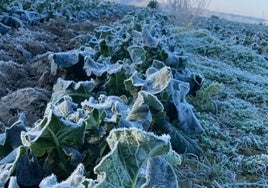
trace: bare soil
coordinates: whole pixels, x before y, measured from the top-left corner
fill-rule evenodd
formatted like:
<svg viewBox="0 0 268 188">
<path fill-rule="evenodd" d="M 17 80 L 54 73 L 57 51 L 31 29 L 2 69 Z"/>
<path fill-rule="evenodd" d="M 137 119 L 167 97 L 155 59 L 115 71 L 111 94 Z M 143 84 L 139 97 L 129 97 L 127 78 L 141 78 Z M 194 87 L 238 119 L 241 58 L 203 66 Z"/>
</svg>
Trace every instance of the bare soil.
<svg viewBox="0 0 268 188">
<path fill-rule="evenodd" d="M 2 131 L 7 127 L 11 126 L 15 122 L 16 122 L 21 112 L 25 113 L 26 118 L 25 122 L 27 126 L 33 126 L 36 121 L 42 117 L 47 104 L 50 100 L 51 93 L 53 84 L 55 83 L 59 75 L 53 76 L 50 73 L 50 63 L 47 57 L 54 52 L 62 52 L 81 47 L 79 43 L 86 39 L 87 35 L 92 34 L 95 28 L 101 25 L 109 25 L 121 18 L 117 16 L 113 17 L 102 17 L 97 20 L 89 20 L 78 22 L 72 22 L 62 19 L 50 19 L 49 21 L 33 26 L 30 25 L 16 29 L 15 28 L 10 32 L 0 36 L 0 124 Z"/>
</svg>

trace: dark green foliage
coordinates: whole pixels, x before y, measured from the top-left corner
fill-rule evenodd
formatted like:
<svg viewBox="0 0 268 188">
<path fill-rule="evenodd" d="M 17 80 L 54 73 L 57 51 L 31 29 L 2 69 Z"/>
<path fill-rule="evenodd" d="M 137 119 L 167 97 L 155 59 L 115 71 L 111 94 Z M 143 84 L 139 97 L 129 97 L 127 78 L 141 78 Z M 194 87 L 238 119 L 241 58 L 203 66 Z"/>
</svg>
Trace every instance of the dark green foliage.
<svg viewBox="0 0 268 188">
<path fill-rule="evenodd" d="M 36 156 L 34 154 L 30 149 L 31 148 L 22 147 L 20 151 L 20 156 L 17 161 L 16 164 L 15 169 L 15 176 L 17 177 L 17 181 L 19 185 L 24 186 L 32 186 L 40 183 L 40 182 L 43 178 L 43 173 L 38 160 Z"/>
<path fill-rule="evenodd" d="M 201 155 L 202 151 L 203 151 L 201 147 L 199 146 L 197 142 L 192 139 L 178 130 L 175 126 L 170 123 L 169 122 L 162 114 L 158 114 L 159 118 L 157 122 L 153 125 L 153 130 L 159 133 L 164 134 L 162 133 L 168 134 L 171 136 L 171 140 L 170 141 L 173 148 L 176 152 L 182 154 L 186 153 L 190 153 L 194 154 L 198 156 Z"/>
</svg>

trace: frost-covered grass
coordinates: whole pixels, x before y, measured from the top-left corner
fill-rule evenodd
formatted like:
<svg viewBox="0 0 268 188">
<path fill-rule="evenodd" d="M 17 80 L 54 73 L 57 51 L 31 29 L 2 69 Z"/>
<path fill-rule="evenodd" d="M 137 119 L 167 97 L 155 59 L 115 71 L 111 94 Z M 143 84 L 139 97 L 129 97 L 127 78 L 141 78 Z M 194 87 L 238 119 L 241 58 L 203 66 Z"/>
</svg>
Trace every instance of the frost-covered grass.
<svg viewBox="0 0 268 188">
<path fill-rule="evenodd" d="M 190 186 L 239 187 L 264 187 L 268 186 L 267 178 L 268 176 L 267 170 L 268 162 L 267 158 L 268 144 L 267 140 L 268 138 L 268 111 L 267 107 L 268 103 L 268 62 L 264 54 L 260 54 L 255 49 L 248 45 L 237 44 L 229 41 L 229 37 L 223 37 L 224 33 L 215 33 L 215 31 L 188 28 L 188 30 L 180 30 L 177 35 L 178 47 L 191 57 L 188 65 L 190 69 L 201 73 L 206 79 L 206 86 L 200 90 L 196 97 L 191 97 L 189 101 L 196 107 L 199 112 L 198 117 L 207 132 L 200 139 L 202 147 L 205 151 L 203 156 L 198 160 L 187 159 L 183 166 L 184 173 L 179 173 L 181 178 L 186 176 L 182 184 L 186 186 Z M 266 29 L 262 26 L 248 25 L 248 30 L 238 23 L 224 21 L 223 26 L 218 22 L 214 23 L 210 19 L 205 28 L 213 28 L 216 24 L 220 31 L 225 30 L 225 33 L 236 33 L 238 37 L 244 37 L 245 32 L 253 32 L 254 36 Z M 207 88 L 214 88 L 214 93 L 211 97 L 207 92 Z M 240 29 L 245 31 L 239 34 Z M 211 98 L 208 100 L 203 100 L 207 97 Z"/>
</svg>

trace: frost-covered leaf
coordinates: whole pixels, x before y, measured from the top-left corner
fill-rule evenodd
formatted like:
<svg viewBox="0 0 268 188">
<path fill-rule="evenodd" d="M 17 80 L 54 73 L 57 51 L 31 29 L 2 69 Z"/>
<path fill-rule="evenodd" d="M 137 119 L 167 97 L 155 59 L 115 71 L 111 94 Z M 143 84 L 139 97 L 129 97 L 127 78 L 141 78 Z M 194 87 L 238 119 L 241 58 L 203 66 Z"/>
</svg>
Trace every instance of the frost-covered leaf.
<svg viewBox="0 0 268 188">
<path fill-rule="evenodd" d="M 19 186 L 17 182 L 17 177 L 13 176 L 12 176 L 9 181 L 9 183 L 8 188 L 19 188 Z"/>
<path fill-rule="evenodd" d="M 137 72 L 132 75 L 130 79 L 131 79 L 133 85 L 138 87 L 142 87 L 142 90 L 146 91 L 150 93 L 155 94 L 159 93 L 165 89 L 169 84 L 172 78 L 172 73 L 170 68 L 168 67 L 164 67 L 159 70 L 153 67 L 150 67 L 146 72 L 146 80 L 141 79 Z"/>
<path fill-rule="evenodd" d="M 50 63 L 55 64 L 58 66 L 63 67 L 65 68 L 70 67 L 78 63 L 79 59 L 79 51 L 75 50 L 75 51 L 62 52 L 51 54 L 49 57 Z"/>
<path fill-rule="evenodd" d="M 104 87 L 107 94 L 112 95 L 120 96 L 129 94 L 125 88 L 124 83 L 124 82 L 127 78 L 127 75 L 125 74 L 125 70 L 121 69 L 120 71 L 115 74 L 109 75 L 108 81 L 105 83 Z"/>
<path fill-rule="evenodd" d="M 31 134 L 35 134 L 35 138 L 32 141 L 31 148 L 34 153 L 39 157 L 42 156 L 48 151 L 55 149 L 59 152 L 58 154 L 60 158 L 62 154 L 62 152 L 61 154 L 63 145 L 70 145 L 68 146 L 83 144 L 84 140 L 85 129 L 85 125 L 84 124 L 80 126 L 80 125 L 76 124 L 64 119 L 64 118 L 60 117 L 55 114 L 53 105 L 50 107 L 53 109 L 48 109 L 47 115 L 46 115 L 44 119 L 40 122 L 38 127 L 33 130 L 34 132 Z M 37 128 L 40 130 L 36 131 Z"/>
<path fill-rule="evenodd" d="M 38 162 L 36 158 L 33 153 L 29 150 L 29 148 L 21 146 L 21 147 L 16 148 L 0 161 L 0 186 L 3 187 L 14 172 L 17 178 L 17 181 L 20 185 L 25 186 L 33 186 L 37 184 L 41 181 L 42 177 L 42 173 Z"/>
<path fill-rule="evenodd" d="M 43 179 L 39 185 L 40 188 L 77 188 L 84 188 L 83 182 L 85 178 L 84 175 L 84 166 L 81 164 L 79 164 L 72 174 L 64 181 L 63 181 L 59 183 L 57 181 L 57 177 L 53 174 Z"/>
<path fill-rule="evenodd" d="M 0 165 L 0 186 L 3 187 L 5 187 L 4 186 L 14 171 L 15 169 L 15 164 L 17 160 L 17 157 L 19 152 L 19 148 L 17 148 L 15 149 L 2 159 L 1 158 Z"/>
<path fill-rule="evenodd" d="M 148 173 L 146 175 L 147 180 L 145 184 L 141 186 L 143 187 L 141 188 L 152 188 L 150 187 L 165 188 L 167 187 L 172 188 L 177 188 L 179 187 L 178 183 L 177 176 L 172 166 L 162 157 L 153 157 L 155 158 L 151 158 L 148 163 L 147 168 Z"/>
<path fill-rule="evenodd" d="M 169 137 L 167 136 L 157 136 L 152 133 L 145 132 L 135 128 L 129 129 L 115 129 L 111 131 L 107 141 L 112 151 L 102 159 L 100 163 L 94 168 L 94 172 L 98 174 L 97 182 L 99 182 L 95 187 L 138 187 L 145 183 L 145 178 L 139 176 L 145 164 L 146 166 L 148 161 L 149 160 L 154 157 L 163 156 L 168 154 L 170 150 Z M 149 177 L 151 173 L 147 173 Z"/>
<path fill-rule="evenodd" d="M 55 105 L 55 109 L 56 113 L 60 116 L 66 117 L 74 112 L 74 111 L 77 107 L 78 106 L 77 104 L 72 102 L 72 98 L 68 96 L 64 96 L 62 99 L 62 101 L 58 101 Z"/>
<path fill-rule="evenodd" d="M 149 128 L 153 119 L 152 117 L 152 113 L 158 112 L 163 110 L 163 106 L 161 102 L 153 95 L 149 93 L 144 91 L 140 91 L 138 94 L 138 96 L 131 110 L 126 118 L 126 120 L 130 121 L 130 122 L 134 123 L 133 125 L 137 124 L 136 125 L 135 127 L 140 128 L 147 131 Z"/>
<path fill-rule="evenodd" d="M 152 36 L 147 25 L 144 25 L 142 29 L 142 38 L 144 46 L 147 46 L 151 48 L 156 48 L 158 46 L 159 42 L 159 40 Z"/>
<path fill-rule="evenodd" d="M 179 130 L 166 120 L 162 119 L 154 126 L 156 126 L 155 128 L 156 130 L 161 132 L 162 133 L 169 134 L 171 138 L 170 140 L 172 147 L 177 153 L 181 154 L 188 153 L 192 153 L 198 155 L 200 155 L 202 151 L 202 150 L 198 144 L 197 143 L 197 142 L 190 138 L 186 135 L 182 134 Z"/>
<path fill-rule="evenodd" d="M 112 27 L 106 26 L 100 26 L 100 27 L 94 30 L 95 31 L 95 35 L 97 38 L 101 38 L 104 39 L 109 36 L 112 35 L 113 29 Z"/>
<path fill-rule="evenodd" d="M 84 158 L 85 160 L 86 155 L 80 152 L 74 147 L 65 147 L 67 146 L 63 147 L 64 153 L 69 157 L 70 163 L 72 166 L 76 166 L 80 163 L 83 162 Z"/>
<path fill-rule="evenodd" d="M 168 66 L 175 67 L 180 69 L 184 69 L 185 67 L 185 65 L 186 57 L 178 55 L 174 53 L 170 53 L 169 51 L 168 55 L 168 59 L 167 57 L 166 63 Z"/>
<path fill-rule="evenodd" d="M 22 145 L 21 136 L 20 136 L 22 131 L 26 131 L 25 124 L 24 126 L 25 120 L 25 115 L 22 113 L 21 113 L 18 121 L 15 122 L 11 127 L 7 128 L 5 133 L 0 134 L 0 157 L 1 157 L 16 148 Z"/>
<path fill-rule="evenodd" d="M 178 164 L 178 156 L 171 148 L 169 139 L 165 136 L 159 137 L 145 131 L 149 130 L 159 134 L 166 133 L 171 135 L 172 148 L 182 153 L 186 152 L 199 153 L 199 149 L 191 139 L 181 134 L 178 129 L 180 124 L 185 127 L 183 122 L 189 120 L 189 124 L 195 123 L 194 118 L 189 118 L 188 111 L 194 116 L 190 105 L 185 101 L 185 97 L 189 90 L 174 82 L 172 78 L 190 83 L 190 93 L 192 89 L 190 81 L 200 83 L 200 79 L 184 80 L 173 74 L 179 71 L 180 74 L 185 67 L 185 60 L 177 47 L 184 44 L 177 44 L 174 38 L 173 29 L 166 25 L 167 19 L 160 14 L 143 9 L 138 12 L 129 13 L 124 19 L 110 26 L 101 26 L 95 30 L 95 37 L 85 33 L 74 38 L 70 43 L 83 41 L 75 41 L 81 37 L 86 41 L 80 49 L 92 48 L 90 52 L 75 50 L 50 54 L 51 72 L 54 76 L 63 72 L 66 79 L 81 80 L 95 79 L 90 81 L 75 82 L 59 79 L 54 87 L 51 102 L 48 106 L 44 119 L 36 122 L 35 127 L 29 131 L 21 130 L 14 134 L 18 141 L 10 145 L 6 144 L 4 148 L 6 152 L 1 156 L 5 156 L 14 148 L 20 145 L 31 148 L 21 156 L 21 160 L 25 161 L 26 166 L 32 166 L 27 162 L 28 158 L 41 163 L 44 176 L 54 173 L 58 176 L 51 176 L 41 183 L 39 187 L 83 187 L 81 183 L 89 184 L 96 187 L 143 187 L 173 187 L 177 187 L 178 183 L 172 166 Z M 101 12 L 96 12 L 93 8 L 84 6 L 86 1 L 82 0 L 58 1 L 52 2 L 47 7 L 47 0 L 30 1 L 24 0 L 13 3 L 24 9 L 36 9 L 38 13 L 32 17 L 46 15 L 42 19 L 62 17 L 73 20 L 77 18 L 84 23 L 84 16 L 89 14 L 94 18 L 116 17 L 118 10 L 113 8 L 112 4 L 103 3 L 105 6 Z M 101 161 L 95 170 L 99 179 L 82 182 L 84 178 L 83 173 L 75 172 L 66 181 L 58 183 L 57 179 L 65 179 L 79 162 L 83 162 L 87 171 L 87 176 L 94 177 L 92 170 L 100 160 Z M 18 16 L 23 15 L 31 23 L 33 19 L 29 12 L 22 11 Z M 164 114 L 166 122 L 158 121 L 158 114 Z M 8 143 L 5 135 L 0 135 L 0 143 Z M 109 132 L 108 142 L 112 151 L 104 157 L 102 157 L 110 151 L 105 140 Z M 127 127 L 131 129 L 111 130 L 116 127 Z M 59 30 L 51 21 L 48 26 Z M 167 104 L 171 104 L 172 108 L 167 110 Z M 22 171 L 18 172 L 18 177 L 22 177 Z M 176 118 L 169 117 L 172 112 Z M 104 6 L 95 4 L 97 8 Z M 33 173 L 30 167 L 29 173 Z M 184 115 L 188 117 L 184 119 Z"/>
<path fill-rule="evenodd" d="M 192 73 L 188 70 L 184 70 L 180 72 L 178 72 L 176 73 L 174 77 L 174 78 L 183 82 L 189 83 L 190 88 L 189 93 L 190 94 L 193 96 L 196 96 L 196 92 L 200 89 L 203 83 L 204 79 L 200 74 L 194 74 Z"/>
<path fill-rule="evenodd" d="M 57 83 L 53 86 L 52 103 L 54 103 L 61 99 L 65 96 L 69 96 L 75 101 L 80 102 L 90 97 L 91 95 L 91 91 L 95 88 L 96 84 L 94 80 L 86 81 L 75 82 L 73 81 L 64 80 L 60 78 L 58 78 Z"/>
<path fill-rule="evenodd" d="M 40 182 L 39 187 L 42 188 L 51 187 L 51 188 L 57 184 L 58 184 L 57 179 L 57 177 L 53 174 L 45 178 Z"/>
<path fill-rule="evenodd" d="M 199 134 L 204 132 L 204 130 L 201 125 L 199 121 L 195 115 L 193 111 L 193 106 L 189 104 L 186 100 L 186 96 L 189 92 L 190 91 L 190 87 L 188 83 L 173 79 L 172 79 L 167 89 L 167 94 L 171 96 L 171 102 L 173 103 L 172 106 L 174 106 L 177 112 L 177 116 L 175 116 L 179 122 L 179 126 L 188 134 Z M 168 109 L 165 109 L 170 112 L 168 113 L 174 113 Z M 168 106 L 168 108 L 172 108 L 170 107 Z"/>
<path fill-rule="evenodd" d="M 88 56 L 85 57 L 84 69 L 86 72 L 87 76 L 91 76 L 92 74 L 98 76 L 100 76 L 104 74 L 105 73 L 112 74 L 116 73 L 120 71 L 122 67 L 119 63 L 111 64 L 110 62 L 110 58 L 106 58 L 102 56 L 98 61 L 98 62 L 93 59 L 92 57 Z"/>
<path fill-rule="evenodd" d="M 22 139 L 24 144 L 30 146 L 31 150 L 35 156 L 42 160 L 42 170 L 45 175 L 51 174 L 53 172 L 57 174 L 60 178 L 64 178 L 69 175 L 69 171 L 74 169 L 78 163 L 84 159 L 84 154 L 80 153 L 79 148 L 84 144 L 85 134 L 85 123 L 81 122 L 80 124 L 72 122 L 65 117 L 58 115 L 53 104 L 48 104 L 48 106 L 44 118 L 38 122 L 37 122 L 35 127 L 31 129 L 26 133 L 22 135 Z"/>
<path fill-rule="evenodd" d="M 32 186 L 36 185 L 40 182 L 43 177 L 42 171 L 38 161 L 36 157 L 32 151 L 29 148 L 25 147 L 20 147 L 20 151 L 19 156 L 17 159 L 15 167 L 15 174 L 17 178 L 17 182 L 22 186 Z"/>
<path fill-rule="evenodd" d="M 83 109 L 85 109 L 88 113 L 87 119 L 86 117 L 85 119 L 86 127 L 89 129 L 97 129 L 101 128 L 100 126 L 103 122 L 112 123 L 117 123 L 118 117 L 126 117 L 128 112 L 128 106 L 125 104 L 124 97 L 111 96 L 107 96 L 102 94 L 98 97 L 98 101 L 92 97 L 88 98 L 90 99 L 85 101 L 81 103 Z"/>
<path fill-rule="evenodd" d="M 51 71 L 52 75 L 56 75 L 58 66 L 59 67 L 66 68 L 73 68 L 75 72 L 76 71 L 80 72 L 81 75 L 83 73 L 81 73 L 84 63 L 84 57 L 86 56 L 90 56 L 95 54 L 95 51 L 91 48 L 85 48 L 84 51 L 80 50 L 74 50 L 65 52 L 61 52 L 50 54 L 48 58 L 51 64 Z"/>
<path fill-rule="evenodd" d="M 145 101 L 143 102 L 149 106 L 151 111 L 154 113 L 161 111 L 165 110 L 164 109 L 163 105 L 162 104 L 155 95 L 152 94 L 148 92 L 142 91 L 140 91 L 138 97 L 140 96 L 141 101 Z"/>
<path fill-rule="evenodd" d="M 147 131 L 149 128 L 152 121 L 152 115 L 150 110 L 149 105 L 147 105 L 144 101 L 143 96 L 142 96 L 139 94 L 137 99 L 134 104 L 131 110 L 126 119 L 127 120 L 132 122 L 135 123 L 137 128 L 142 128 L 142 129 Z"/>
<path fill-rule="evenodd" d="M 91 97 L 87 100 L 86 100 L 80 104 L 85 108 L 88 107 L 86 108 L 97 109 L 102 110 L 111 108 L 112 106 L 115 102 L 116 101 L 121 101 L 123 100 L 119 97 L 115 96 L 107 96 L 103 94 L 101 94 L 98 98 L 98 100 L 97 100 L 93 97 Z"/>
<path fill-rule="evenodd" d="M 25 124 L 24 126 L 25 119 L 25 115 L 22 113 L 21 113 L 18 121 L 15 122 L 11 127 L 6 129 L 6 140 L 13 149 L 14 149 L 21 145 L 22 143 L 20 137 L 20 135 L 22 131 L 26 131 Z"/>
<path fill-rule="evenodd" d="M 144 47 L 138 46 L 131 46 L 127 48 L 128 51 L 130 55 L 132 62 L 132 63 L 136 64 L 140 64 L 144 62 L 146 59 L 146 51 L 142 48 Z"/>
<path fill-rule="evenodd" d="M 185 82 L 175 79 L 172 79 L 170 82 L 170 83 L 167 88 L 167 92 L 171 97 L 172 95 L 175 91 L 180 91 L 180 92 L 182 95 L 182 100 L 185 100 L 185 98 L 188 93 L 190 88 L 189 89 L 189 84 Z"/>
<path fill-rule="evenodd" d="M 180 125 L 185 132 L 189 134 L 199 134 L 204 132 L 204 130 L 201 125 L 199 121 L 195 115 L 193 111 L 193 106 L 191 105 L 187 102 L 185 97 L 189 90 L 189 85 L 184 84 L 180 84 L 179 87 L 180 89 L 174 92 L 172 96 L 173 102 L 177 110 L 178 120 L 180 124 Z"/>
</svg>

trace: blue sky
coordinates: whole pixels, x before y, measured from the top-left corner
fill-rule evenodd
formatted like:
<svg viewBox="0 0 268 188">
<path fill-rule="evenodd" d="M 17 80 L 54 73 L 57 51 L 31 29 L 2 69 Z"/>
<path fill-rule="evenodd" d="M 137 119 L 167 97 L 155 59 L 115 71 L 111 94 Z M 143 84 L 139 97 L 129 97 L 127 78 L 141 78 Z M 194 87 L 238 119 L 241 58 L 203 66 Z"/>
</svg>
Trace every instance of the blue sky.
<svg viewBox="0 0 268 188">
<path fill-rule="evenodd" d="M 251 16 L 268 19 L 268 0 L 211 0 L 210 4 L 208 8 L 216 11 L 220 11 L 225 12 L 238 14 L 247 16 Z"/>
</svg>

